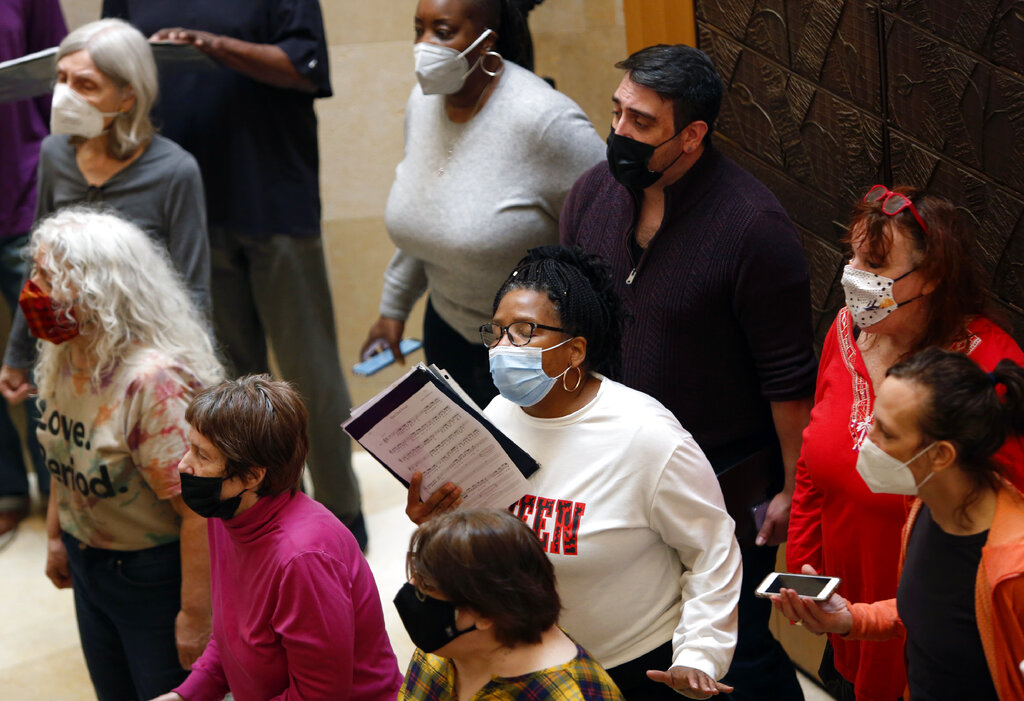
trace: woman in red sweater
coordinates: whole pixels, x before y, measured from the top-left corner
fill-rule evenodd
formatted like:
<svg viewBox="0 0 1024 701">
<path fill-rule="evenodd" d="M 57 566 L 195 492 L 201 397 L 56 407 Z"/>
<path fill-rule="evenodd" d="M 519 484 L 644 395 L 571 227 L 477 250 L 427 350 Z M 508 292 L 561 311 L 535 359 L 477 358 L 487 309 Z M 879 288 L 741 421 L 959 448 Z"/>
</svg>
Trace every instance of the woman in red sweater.
<svg viewBox="0 0 1024 701">
<path fill-rule="evenodd" d="M 971 699 L 977 701 L 1024 698 L 1024 680 L 1016 667 L 1024 655 L 1024 496 L 1000 478 L 992 457 L 1010 431 L 1018 435 L 1024 428 L 1024 368 L 1004 359 L 988 374 L 962 355 L 933 347 L 890 369 L 877 394 L 874 424 L 858 458 L 857 469 L 872 492 L 917 496 L 905 527 L 900 562 L 901 572 L 896 598 L 877 602 L 850 604 L 837 595 L 821 606 L 786 589 L 772 601 L 788 618 L 801 620 L 813 633 L 829 632 L 864 640 L 907 639 L 904 650 L 910 699 Z"/>
<path fill-rule="evenodd" d="M 787 569 L 800 573 L 803 564 L 842 578 L 845 596 L 852 602 L 871 602 L 895 597 L 901 528 L 907 517 L 910 502 L 903 496 L 871 493 L 855 469 L 858 453 L 872 424 L 875 391 L 889 367 L 927 347 L 937 346 L 963 352 L 988 372 L 1004 357 L 1024 364 L 1024 355 L 1010 336 L 986 316 L 986 301 L 964 221 L 952 203 L 909 187 L 898 187 L 893 192 L 881 185 L 873 187 L 856 209 L 848 240 L 853 255 L 842 276 L 848 306 L 840 311 L 825 340 L 820 361 L 814 409 L 804 434 L 791 515 L 787 548 Z M 863 701 L 896 701 L 906 686 L 901 639 L 882 643 L 852 641 L 832 635 L 818 672 L 836 698 Z M 1000 452 L 1008 476 L 1019 484 L 1023 453 L 1019 438 L 1013 438 Z"/>
</svg>

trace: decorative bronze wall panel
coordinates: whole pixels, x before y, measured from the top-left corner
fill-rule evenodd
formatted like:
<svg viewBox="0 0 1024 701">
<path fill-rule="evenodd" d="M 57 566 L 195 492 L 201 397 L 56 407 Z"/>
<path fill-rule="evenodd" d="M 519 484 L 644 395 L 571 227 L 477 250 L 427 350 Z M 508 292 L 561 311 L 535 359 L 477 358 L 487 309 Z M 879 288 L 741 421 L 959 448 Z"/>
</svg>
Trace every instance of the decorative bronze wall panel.
<svg viewBox="0 0 1024 701">
<path fill-rule="evenodd" d="M 829 214 L 844 218 L 849 208 L 847 201 L 876 179 L 881 161 L 881 120 L 761 55 L 706 27 L 702 27 L 699 34 L 703 46 L 712 57 L 727 83 L 717 129 L 744 152 L 783 172 L 812 191 L 814 200 L 826 203 L 824 211 L 829 212 L 829 204 L 843 202 L 842 208 Z M 807 215 L 816 217 L 823 211 L 820 207 Z"/>
<path fill-rule="evenodd" d="M 1010 319 L 1024 321 L 1024 4 L 1019 0 L 880 0 L 876 2 L 827 0 L 697 0 L 698 45 L 714 59 L 727 87 L 716 137 L 723 150 L 769 186 L 794 218 L 802 237 L 811 273 L 815 325 L 820 340 L 843 301 L 838 282 L 844 258 L 840 241 L 853 204 L 874 182 L 911 183 L 954 201 L 978 234 L 975 250 L 992 292 Z M 1016 325 L 1018 340 L 1024 339 L 1024 326 Z"/>
<path fill-rule="evenodd" d="M 830 91 L 839 97 L 867 110 L 878 112 L 880 103 L 877 62 L 877 33 L 874 28 L 873 11 L 861 3 L 822 2 L 818 0 L 764 0 L 758 3 L 747 0 L 697 0 L 699 24 L 733 40 Z"/>
<path fill-rule="evenodd" d="M 889 102 L 892 127 L 903 131 L 964 166 L 982 172 L 1019 190 L 1024 189 L 1024 82 L 1015 74 L 995 66 L 901 20 L 895 20 L 890 23 L 886 41 L 889 75 Z"/>
<path fill-rule="evenodd" d="M 1019 0 L 888 0 L 884 0 L 881 5 L 885 11 L 901 17 L 926 31 L 945 39 L 967 51 L 986 58 L 996 64 L 1018 73 L 1024 73 L 1024 7 Z"/>
</svg>

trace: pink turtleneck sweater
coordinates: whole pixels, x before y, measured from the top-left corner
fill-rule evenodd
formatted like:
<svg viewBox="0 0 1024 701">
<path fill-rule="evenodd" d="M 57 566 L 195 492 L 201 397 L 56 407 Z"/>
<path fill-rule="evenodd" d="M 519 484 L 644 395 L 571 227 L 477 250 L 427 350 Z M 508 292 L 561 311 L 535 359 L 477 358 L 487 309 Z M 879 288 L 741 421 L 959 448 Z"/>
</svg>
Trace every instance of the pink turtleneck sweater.
<svg viewBox="0 0 1024 701">
<path fill-rule="evenodd" d="M 368 565 L 349 531 L 325 508 L 302 493 L 264 497 L 241 514 L 227 520 L 209 519 L 213 631 L 209 644 L 184 683 L 174 690 L 188 701 L 216 701 L 230 690 L 237 701 L 313 699 L 388 701 L 395 699 L 402 680 L 385 628 L 377 589 Z"/>
</svg>

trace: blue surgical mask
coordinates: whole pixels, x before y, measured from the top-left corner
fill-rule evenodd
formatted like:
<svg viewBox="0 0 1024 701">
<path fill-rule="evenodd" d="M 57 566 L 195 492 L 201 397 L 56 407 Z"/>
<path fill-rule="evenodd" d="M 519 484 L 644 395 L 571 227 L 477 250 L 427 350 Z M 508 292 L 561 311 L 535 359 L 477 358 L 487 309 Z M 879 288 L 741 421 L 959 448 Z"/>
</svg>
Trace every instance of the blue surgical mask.
<svg viewBox="0 0 1024 701">
<path fill-rule="evenodd" d="M 503 397 L 520 406 L 527 407 L 537 404 L 549 393 L 555 382 L 567 372 L 569 367 L 558 376 L 550 377 L 543 370 L 543 352 L 563 345 L 573 339 L 568 339 L 550 348 L 544 349 L 538 347 L 502 345 L 489 348 L 489 364 L 493 382 Z"/>
</svg>

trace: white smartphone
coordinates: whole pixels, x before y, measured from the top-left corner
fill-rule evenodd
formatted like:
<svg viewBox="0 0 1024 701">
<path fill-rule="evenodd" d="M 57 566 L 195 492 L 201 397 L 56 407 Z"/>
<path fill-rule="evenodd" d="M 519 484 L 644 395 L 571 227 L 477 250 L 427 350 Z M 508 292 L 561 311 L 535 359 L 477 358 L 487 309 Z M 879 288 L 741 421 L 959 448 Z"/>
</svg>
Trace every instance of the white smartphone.
<svg viewBox="0 0 1024 701">
<path fill-rule="evenodd" d="M 766 597 L 773 594 L 779 594 L 782 588 L 793 589 L 802 597 L 806 597 L 816 601 L 825 601 L 835 592 L 841 580 L 835 577 L 807 575 L 777 572 L 773 572 L 766 577 L 755 591 L 755 596 Z"/>
</svg>

